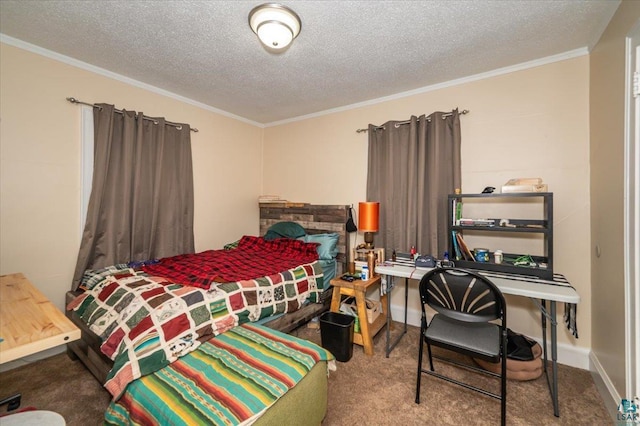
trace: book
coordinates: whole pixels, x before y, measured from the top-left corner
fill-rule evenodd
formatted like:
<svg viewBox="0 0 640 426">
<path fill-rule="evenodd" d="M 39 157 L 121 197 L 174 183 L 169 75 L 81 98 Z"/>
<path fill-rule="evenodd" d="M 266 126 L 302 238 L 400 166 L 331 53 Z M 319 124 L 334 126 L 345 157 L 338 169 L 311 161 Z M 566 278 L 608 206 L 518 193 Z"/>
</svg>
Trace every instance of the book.
<svg viewBox="0 0 640 426">
<path fill-rule="evenodd" d="M 462 254 L 457 239 L 457 233 L 456 231 L 452 231 L 452 240 L 454 251 L 453 255 L 455 260 L 463 260 Z"/>
<path fill-rule="evenodd" d="M 460 234 L 461 233 L 456 233 L 456 235 L 457 241 L 461 249 L 465 261 L 466 260 L 475 261 L 473 254 L 468 247 Z"/>
<path fill-rule="evenodd" d="M 459 219 L 458 220 L 458 225 L 461 226 L 487 226 L 491 227 L 495 226 L 495 220 L 491 219 L 479 219 L 465 218 L 461 218 Z"/>
<path fill-rule="evenodd" d="M 461 253 L 461 259 L 459 260 L 468 260 L 468 257 L 466 252 L 462 244 L 462 239 L 461 235 L 457 232 L 456 233 L 456 242 L 458 246 Z"/>
<path fill-rule="evenodd" d="M 462 202 L 461 200 L 457 200 L 456 207 L 455 220 L 457 221 L 453 222 L 457 225 L 459 225 L 459 222 L 462 217 Z"/>
<path fill-rule="evenodd" d="M 452 204 L 452 224 L 456 226 L 460 225 L 460 223 L 459 222 L 462 216 L 462 201 L 459 199 L 453 199 Z"/>
</svg>

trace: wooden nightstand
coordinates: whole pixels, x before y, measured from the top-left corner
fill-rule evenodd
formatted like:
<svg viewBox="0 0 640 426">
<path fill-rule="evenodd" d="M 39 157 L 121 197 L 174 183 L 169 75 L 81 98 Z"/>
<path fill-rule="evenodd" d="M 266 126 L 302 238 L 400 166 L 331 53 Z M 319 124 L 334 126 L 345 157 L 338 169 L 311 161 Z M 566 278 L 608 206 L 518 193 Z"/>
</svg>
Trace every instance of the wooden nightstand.
<svg viewBox="0 0 640 426">
<path fill-rule="evenodd" d="M 372 286 L 379 286 L 382 278 L 378 275 L 366 281 L 358 280 L 351 282 L 345 281 L 339 278 L 333 278 L 330 283 L 334 286 L 331 305 L 331 312 L 339 312 L 342 295 L 355 297 L 360 327 L 360 333 L 354 333 L 354 343 L 363 346 L 365 355 L 373 355 L 373 344 L 372 339 L 387 323 L 387 294 L 381 296 L 381 301 L 383 312 L 375 319 L 373 323 L 369 323 L 367 318 L 365 296 L 368 289 Z"/>
</svg>

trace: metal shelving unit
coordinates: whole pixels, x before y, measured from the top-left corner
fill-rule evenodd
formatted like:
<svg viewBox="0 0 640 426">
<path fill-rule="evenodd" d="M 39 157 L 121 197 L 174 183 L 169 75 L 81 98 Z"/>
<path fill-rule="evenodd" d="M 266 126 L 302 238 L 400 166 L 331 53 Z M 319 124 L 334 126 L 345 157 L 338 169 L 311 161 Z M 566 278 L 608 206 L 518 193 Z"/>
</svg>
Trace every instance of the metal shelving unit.
<svg viewBox="0 0 640 426">
<path fill-rule="evenodd" d="M 448 228 L 449 252 L 456 265 L 463 268 L 493 271 L 535 276 L 546 279 L 553 279 L 553 193 L 545 192 L 541 193 L 516 193 L 494 194 L 449 194 L 448 199 L 448 207 L 449 215 Z M 541 234 L 543 238 L 544 252 L 539 255 L 530 255 L 537 265 L 546 265 L 546 267 L 538 266 L 517 266 L 505 259 L 514 259 L 524 254 L 504 253 L 505 261 L 499 264 L 494 263 L 494 252 L 489 252 L 489 262 L 480 262 L 455 258 L 456 252 L 453 239 L 453 232 L 464 234 L 487 232 L 492 233 L 500 233 L 513 238 L 517 238 L 518 234 Z M 506 218 L 487 218 L 494 222 L 487 225 L 460 225 L 455 223 L 456 219 L 454 215 L 455 204 L 462 203 L 464 199 L 472 198 L 508 202 L 524 198 L 541 198 L 543 211 L 541 218 L 533 219 L 509 219 L 509 226 L 501 226 L 500 221 Z"/>
</svg>

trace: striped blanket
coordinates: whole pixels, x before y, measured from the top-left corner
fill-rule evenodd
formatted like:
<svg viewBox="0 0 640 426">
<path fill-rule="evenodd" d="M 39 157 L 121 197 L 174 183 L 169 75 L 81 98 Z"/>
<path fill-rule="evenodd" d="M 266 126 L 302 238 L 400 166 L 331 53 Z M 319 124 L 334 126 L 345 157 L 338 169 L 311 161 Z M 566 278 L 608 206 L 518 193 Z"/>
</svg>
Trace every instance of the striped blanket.
<svg viewBox="0 0 640 426">
<path fill-rule="evenodd" d="M 197 348 L 203 342 L 241 323 L 258 320 L 274 314 L 292 312 L 298 309 L 308 300 L 315 302 L 320 299 L 316 279 L 322 277 L 322 271 L 317 261 L 284 272 L 257 279 L 214 285 L 209 290 L 175 284 L 163 278 L 146 276 L 135 272 L 108 277 L 70 303 L 66 309 L 73 309 L 102 340 L 101 351 L 115 362 L 107 378 L 106 387 L 116 400 L 131 381 L 160 369 Z"/>
<path fill-rule="evenodd" d="M 167 367 L 137 380 L 130 384 L 125 393 L 117 402 L 112 402 L 105 413 L 105 423 L 116 425 L 147 425 L 151 424 L 172 425 L 229 425 L 250 424 L 304 377 L 318 361 L 333 361 L 331 353 L 312 343 L 262 326 L 245 324 L 234 328 L 202 344 L 199 348 Z"/>
</svg>

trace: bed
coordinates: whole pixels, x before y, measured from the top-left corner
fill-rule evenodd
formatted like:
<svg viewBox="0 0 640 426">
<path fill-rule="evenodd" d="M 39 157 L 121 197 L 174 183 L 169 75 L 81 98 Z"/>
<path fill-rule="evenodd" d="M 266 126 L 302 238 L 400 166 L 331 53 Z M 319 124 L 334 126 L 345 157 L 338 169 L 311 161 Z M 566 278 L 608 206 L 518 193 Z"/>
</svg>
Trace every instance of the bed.
<svg viewBox="0 0 640 426">
<path fill-rule="evenodd" d="M 295 205 L 261 206 L 261 237 L 244 236 L 224 249 L 174 257 L 169 264 L 165 259 L 137 264 L 118 265 L 85 274 L 87 291 L 78 296 L 77 292 L 69 292 L 67 314 L 82 330 L 82 340 L 68 345 L 69 355 L 80 359 L 114 396 L 105 420 L 121 423 L 120 415 L 131 419 L 132 413 L 144 413 L 157 422 L 170 421 L 160 412 L 147 412 L 145 407 L 161 407 L 157 400 L 147 405 L 138 405 L 144 398 L 137 393 L 150 381 L 158 394 L 159 375 L 170 374 L 182 387 L 182 396 L 205 390 L 218 394 L 207 381 L 214 379 L 199 377 L 206 385 L 199 386 L 193 377 L 178 377 L 174 368 L 190 371 L 189 363 L 222 340 L 239 333 L 259 335 L 262 346 L 287 345 L 299 348 L 305 344 L 284 334 L 328 309 L 331 290 L 325 278 L 343 272 L 348 250 L 348 237 L 344 229 L 348 206 Z M 326 374 L 331 357 L 317 347 L 312 362 L 292 377 L 283 378 L 289 387 L 282 387 L 265 407 L 259 404 L 239 413 L 213 409 L 210 402 L 201 413 L 216 412 L 223 424 L 243 424 L 290 417 L 296 412 L 291 407 L 305 407 L 300 414 L 307 422 L 320 423 L 326 409 Z M 228 263 L 226 255 L 238 256 L 248 248 L 262 251 L 264 244 L 277 253 L 299 248 L 297 263 L 276 273 L 264 269 L 259 262 L 251 262 L 241 257 Z M 297 224 L 305 234 L 294 238 L 269 235 Z M 167 316 L 167 321 L 139 320 L 141 313 L 152 309 L 161 311 L 154 318 Z M 273 358 L 253 359 L 248 363 L 269 365 L 282 358 L 280 353 Z M 180 303 L 188 306 L 179 316 L 172 313 Z M 322 242 L 331 237 L 332 249 L 327 253 Z M 197 413 L 192 402 L 186 402 L 190 413 Z M 225 347 L 236 355 L 247 351 Z M 247 270 L 260 275 L 247 280 Z M 315 259 L 309 258 L 309 247 L 314 248 Z M 315 420 L 304 413 L 316 411 Z M 251 395 L 245 395 L 240 401 L 251 400 Z M 211 267 L 220 261 L 225 267 Z M 170 398 L 172 408 L 177 404 L 174 398 Z M 207 399 L 201 396 L 195 398 L 201 402 Z M 238 400 L 230 404 L 238 408 Z M 263 257 L 255 250 L 254 257 Z"/>
<path fill-rule="evenodd" d="M 132 382 L 120 398 L 109 405 L 105 415 L 105 423 L 114 425 L 133 424 L 191 425 L 196 424 L 276 424 L 271 421 L 280 418 L 279 424 L 320 424 L 326 410 L 327 351 L 311 343 L 263 326 L 248 324 L 242 324 L 204 343 L 201 347 L 162 369 Z M 292 423 L 292 417 L 299 420 Z"/>
</svg>

